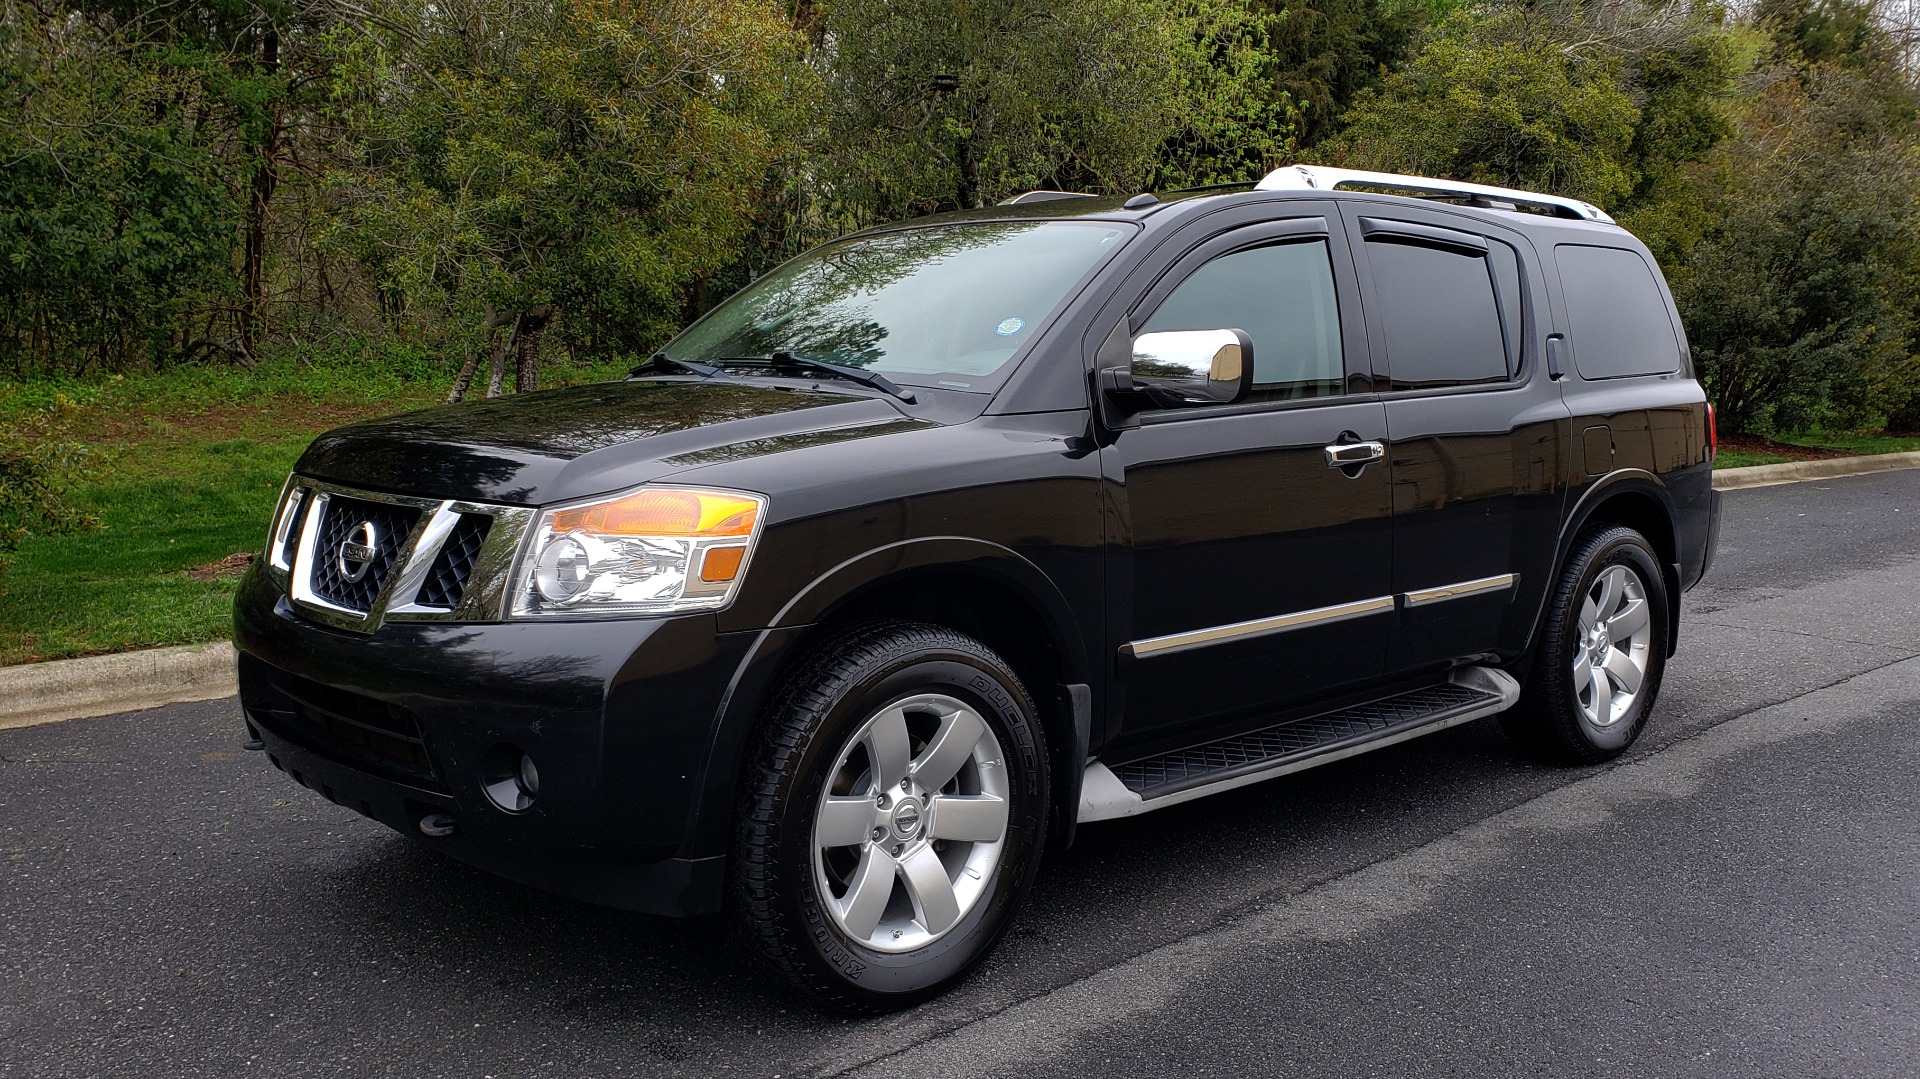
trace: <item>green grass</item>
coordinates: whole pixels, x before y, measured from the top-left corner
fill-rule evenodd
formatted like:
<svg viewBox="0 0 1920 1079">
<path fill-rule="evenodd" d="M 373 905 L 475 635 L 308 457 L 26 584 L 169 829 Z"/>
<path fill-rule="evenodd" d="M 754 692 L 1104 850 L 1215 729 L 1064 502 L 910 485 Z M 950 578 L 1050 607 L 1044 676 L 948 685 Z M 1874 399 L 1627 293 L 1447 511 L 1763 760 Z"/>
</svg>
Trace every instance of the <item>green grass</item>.
<svg viewBox="0 0 1920 1079">
<path fill-rule="evenodd" d="M 223 579 L 195 580 L 185 572 L 237 553 L 259 550 L 277 493 L 307 440 L 303 437 L 273 442 L 233 439 L 128 455 L 103 481 L 83 488 L 80 500 L 101 518 L 101 530 L 74 536 L 28 537 L 0 585 L 0 664 L 217 639 L 227 636 L 237 572 Z"/>
<path fill-rule="evenodd" d="M 376 358 L 309 365 L 286 359 L 249 372 L 208 367 L 89 381 L 40 381 L 0 391 L 0 422 L 63 393 L 86 408 L 73 436 L 103 455 L 106 466 L 98 479 L 77 490 L 77 502 L 101 519 L 101 530 L 69 536 L 28 536 L 0 578 L 0 665 L 222 639 L 228 635 L 238 571 L 215 580 L 195 580 L 186 571 L 262 548 L 275 499 L 291 467 L 315 434 L 352 419 L 425 407 L 445 399 L 454 365 L 382 365 Z M 542 374 L 552 386 L 623 376 L 625 363 L 590 367 L 555 367 Z"/>
<path fill-rule="evenodd" d="M 1811 432 L 1781 437 L 1779 441 L 1811 447 L 1834 450 L 1857 455 L 1869 455 L 1896 452 L 1920 451 L 1920 437 L 1899 437 L 1884 435 L 1862 435 L 1856 434 L 1830 435 L 1819 432 Z"/>
<path fill-rule="evenodd" d="M 1735 468 L 1788 462 L 1793 458 L 1771 454 L 1746 452 L 1734 450 L 1721 450 L 1714 456 L 1714 469 Z"/>
</svg>

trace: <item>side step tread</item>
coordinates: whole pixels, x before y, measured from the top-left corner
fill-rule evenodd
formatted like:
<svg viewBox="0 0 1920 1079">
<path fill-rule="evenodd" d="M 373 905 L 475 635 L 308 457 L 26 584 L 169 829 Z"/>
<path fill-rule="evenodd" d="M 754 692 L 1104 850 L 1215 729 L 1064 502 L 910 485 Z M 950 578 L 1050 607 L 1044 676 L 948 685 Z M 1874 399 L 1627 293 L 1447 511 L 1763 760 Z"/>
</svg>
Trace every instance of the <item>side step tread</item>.
<svg viewBox="0 0 1920 1079">
<path fill-rule="evenodd" d="M 1112 769 L 1123 784 L 1146 800 L 1240 772 L 1261 769 L 1286 757 L 1302 756 L 1404 727 L 1432 722 L 1454 712 L 1497 701 L 1495 694 L 1455 683 L 1444 683 L 1322 714 L 1116 766 Z"/>
<path fill-rule="evenodd" d="M 1082 823 L 1129 816 L 1338 760 L 1499 712 L 1513 705 L 1519 696 L 1519 683 L 1508 673 L 1488 666 L 1455 669 L 1449 681 L 1149 757 L 1110 766 L 1096 759 L 1087 764 L 1077 819 Z"/>
</svg>

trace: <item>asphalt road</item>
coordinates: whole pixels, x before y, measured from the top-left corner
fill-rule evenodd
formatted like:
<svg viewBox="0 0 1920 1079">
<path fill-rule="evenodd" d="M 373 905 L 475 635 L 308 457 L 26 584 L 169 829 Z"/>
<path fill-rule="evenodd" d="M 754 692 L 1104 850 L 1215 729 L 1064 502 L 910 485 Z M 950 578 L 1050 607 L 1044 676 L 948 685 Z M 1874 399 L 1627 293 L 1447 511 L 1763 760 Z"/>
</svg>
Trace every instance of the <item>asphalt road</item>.
<svg viewBox="0 0 1920 1079">
<path fill-rule="evenodd" d="M 949 997 L 897 1017 L 854 1021 L 815 1014 L 762 982 L 717 921 L 662 921 L 558 900 L 469 870 L 299 788 L 240 748 L 236 706 L 225 700 L 0 733 L 0 1076 L 247 1076 L 897 1075 L 1694 1076 L 1910 1076 L 1920 1072 L 1920 580 L 1920 471 L 1729 493 L 1719 565 L 1686 600 L 1681 645 L 1648 736 L 1623 760 L 1602 769 L 1552 769 L 1517 756 L 1492 720 L 1139 819 L 1085 827 L 1077 847 L 1050 863 L 1007 941 L 981 971 Z"/>
</svg>

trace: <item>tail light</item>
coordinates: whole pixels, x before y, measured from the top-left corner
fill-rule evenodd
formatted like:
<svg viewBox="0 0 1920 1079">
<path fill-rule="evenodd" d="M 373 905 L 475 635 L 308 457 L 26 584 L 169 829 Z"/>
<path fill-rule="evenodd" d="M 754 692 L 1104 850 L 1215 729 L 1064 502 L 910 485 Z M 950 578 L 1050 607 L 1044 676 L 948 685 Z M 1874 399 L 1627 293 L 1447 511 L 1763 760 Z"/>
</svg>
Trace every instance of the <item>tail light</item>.
<svg viewBox="0 0 1920 1079">
<path fill-rule="evenodd" d="M 1717 457 L 1717 423 L 1714 406 L 1709 401 L 1706 411 L 1708 440 L 1707 457 L 1709 463 Z"/>
</svg>

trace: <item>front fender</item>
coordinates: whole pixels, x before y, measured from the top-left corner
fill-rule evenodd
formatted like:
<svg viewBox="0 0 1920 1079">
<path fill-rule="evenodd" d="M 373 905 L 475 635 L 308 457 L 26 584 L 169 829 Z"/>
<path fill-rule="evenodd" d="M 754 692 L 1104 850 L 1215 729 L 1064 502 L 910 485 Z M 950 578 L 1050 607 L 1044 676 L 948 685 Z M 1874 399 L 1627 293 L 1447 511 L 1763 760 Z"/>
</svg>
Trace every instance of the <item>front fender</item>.
<svg viewBox="0 0 1920 1079">
<path fill-rule="evenodd" d="M 863 552 L 823 571 L 791 598 L 763 628 L 752 632 L 755 640 L 738 666 L 716 711 L 703 774 L 693 788 L 700 793 L 688 829 L 687 858 L 725 853 L 738 791 L 736 781 L 769 697 L 782 671 L 806 638 L 808 630 L 846 604 L 879 587 L 923 574 L 972 575 L 1002 583 L 1030 600 L 1059 653 L 1063 683 L 1091 682 L 1081 626 L 1060 588 L 1030 560 L 1005 545 L 970 537 L 934 536 L 897 541 Z M 1047 694 L 1054 687 L 1031 687 L 1036 694 Z"/>
</svg>

